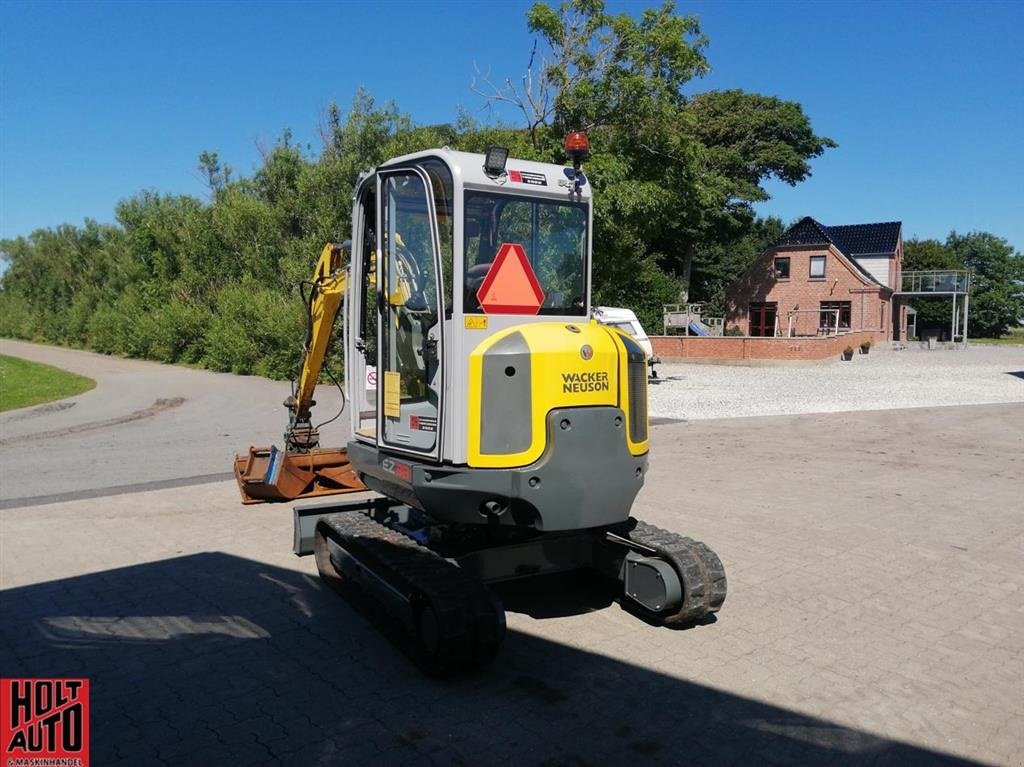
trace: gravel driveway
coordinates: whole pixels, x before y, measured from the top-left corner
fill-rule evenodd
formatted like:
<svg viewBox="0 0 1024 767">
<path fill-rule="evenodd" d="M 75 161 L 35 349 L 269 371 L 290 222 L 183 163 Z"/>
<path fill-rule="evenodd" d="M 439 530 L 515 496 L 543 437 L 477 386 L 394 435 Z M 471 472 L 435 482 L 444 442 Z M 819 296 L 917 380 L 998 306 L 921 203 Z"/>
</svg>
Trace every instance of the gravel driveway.
<svg viewBox="0 0 1024 767">
<path fill-rule="evenodd" d="M 660 378 L 650 386 L 650 415 L 655 418 L 700 419 L 747 416 L 816 413 L 977 404 L 1024 402 L 1024 346 L 973 346 L 965 350 L 912 350 L 894 351 L 874 349 L 869 355 L 856 354 L 851 362 L 835 361 L 794 365 L 759 367 L 686 363 L 665 363 L 658 367 Z"/>
</svg>

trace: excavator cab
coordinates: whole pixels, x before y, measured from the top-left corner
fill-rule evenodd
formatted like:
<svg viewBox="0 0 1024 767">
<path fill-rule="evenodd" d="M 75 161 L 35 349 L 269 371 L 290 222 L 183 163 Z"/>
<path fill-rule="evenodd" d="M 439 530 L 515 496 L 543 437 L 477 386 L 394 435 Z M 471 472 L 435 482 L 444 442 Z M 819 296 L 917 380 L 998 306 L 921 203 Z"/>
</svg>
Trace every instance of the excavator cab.
<svg viewBox="0 0 1024 767">
<path fill-rule="evenodd" d="M 348 308 L 347 380 L 361 382 L 351 413 L 355 441 L 398 459 L 407 455 L 413 463 L 470 465 L 468 438 L 471 402 L 471 357 L 480 345 L 513 326 L 556 321 L 586 325 L 589 302 L 590 229 L 591 215 L 589 188 L 570 189 L 563 167 L 513 160 L 514 167 L 487 170 L 479 155 L 442 150 L 397 159 L 365 175 L 357 187 L 353 212 L 353 250 L 352 283 L 355 294 Z M 529 411 L 503 415 L 513 421 L 531 420 Z"/>
</svg>

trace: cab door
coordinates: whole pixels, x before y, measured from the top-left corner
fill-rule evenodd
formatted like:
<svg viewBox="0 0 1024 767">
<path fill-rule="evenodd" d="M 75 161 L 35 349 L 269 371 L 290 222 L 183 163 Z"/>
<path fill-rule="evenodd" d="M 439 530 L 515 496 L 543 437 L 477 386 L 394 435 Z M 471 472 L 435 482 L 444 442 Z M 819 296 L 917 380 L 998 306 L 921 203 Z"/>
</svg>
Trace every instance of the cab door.
<svg viewBox="0 0 1024 767">
<path fill-rule="evenodd" d="M 390 451 L 407 452 L 439 460 L 443 381 L 442 292 L 440 288 L 439 242 L 430 184 L 425 174 L 417 167 L 379 173 L 377 194 L 380 243 L 378 260 L 379 298 L 377 389 L 377 446 Z"/>
<path fill-rule="evenodd" d="M 363 178 L 357 187 L 352 215 L 352 230 L 351 273 L 346 309 L 345 338 L 346 359 L 345 376 L 351 412 L 352 431 L 356 439 L 376 445 L 377 415 L 377 393 L 378 303 L 376 265 L 377 187 L 376 177 Z"/>
</svg>

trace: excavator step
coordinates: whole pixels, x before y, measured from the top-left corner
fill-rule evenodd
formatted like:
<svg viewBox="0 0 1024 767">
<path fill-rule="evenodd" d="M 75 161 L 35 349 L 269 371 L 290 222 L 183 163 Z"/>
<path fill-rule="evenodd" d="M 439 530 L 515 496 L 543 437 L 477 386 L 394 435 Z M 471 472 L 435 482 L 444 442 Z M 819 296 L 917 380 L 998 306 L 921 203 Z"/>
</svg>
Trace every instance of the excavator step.
<svg viewBox="0 0 1024 767">
<path fill-rule="evenodd" d="M 479 667 L 493 660 L 505 633 L 505 616 L 500 603 L 481 580 L 402 533 L 376 522 L 363 512 L 351 511 L 321 517 L 316 526 L 314 552 L 318 569 L 323 580 L 343 594 L 348 584 L 355 584 L 402 629 L 409 643 L 401 643 L 423 669 L 432 675 L 445 676 Z"/>
<path fill-rule="evenodd" d="M 304 453 L 291 453 L 272 447 L 250 447 L 248 455 L 235 455 L 234 472 L 244 504 L 285 501 L 363 491 L 367 489 L 352 468 L 345 449 L 319 449 Z"/>
</svg>

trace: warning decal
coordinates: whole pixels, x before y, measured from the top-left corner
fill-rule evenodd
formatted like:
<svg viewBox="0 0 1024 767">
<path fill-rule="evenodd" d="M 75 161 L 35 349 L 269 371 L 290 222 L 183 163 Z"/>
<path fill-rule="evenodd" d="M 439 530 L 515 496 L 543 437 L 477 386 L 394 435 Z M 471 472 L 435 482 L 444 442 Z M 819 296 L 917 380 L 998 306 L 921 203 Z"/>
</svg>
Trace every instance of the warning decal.
<svg viewBox="0 0 1024 767">
<path fill-rule="evenodd" d="M 384 413 L 386 417 L 397 419 L 401 417 L 400 400 L 400 373 L 396 371 L 384 371 Z"/>
<path fill-rule="evenodd" d="M 411 415 L 409 424 L 410 429 L 428 432 L 437 432 L 437 417 Z"/>
<path fill-rule="evenodd" d="M 539 173 L 514 170 L 509 170 L 509 179 L 515 183 L 521 183 L 540 186 L 547 186 L 546 175 Z"/>
<path fill-rule="evenodd" d="M 483 312 L 487 314 L 525 314 L 536 315 L 543 304 L 545 295 L 522 246 L 517 243 L 503 243 L 499 248 L 497 254 L 476 295 Z"/>
</svg>

